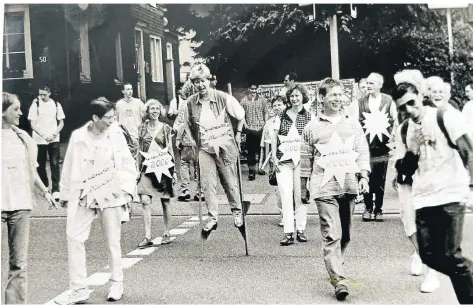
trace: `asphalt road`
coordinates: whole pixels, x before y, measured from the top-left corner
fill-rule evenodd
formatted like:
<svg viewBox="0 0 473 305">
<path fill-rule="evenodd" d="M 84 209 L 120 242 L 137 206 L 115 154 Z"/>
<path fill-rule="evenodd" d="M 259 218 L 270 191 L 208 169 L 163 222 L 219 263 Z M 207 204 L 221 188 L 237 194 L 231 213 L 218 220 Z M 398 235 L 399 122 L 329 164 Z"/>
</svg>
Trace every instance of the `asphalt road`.
<svg viewBox="0 0 473 305">
<path fill-rule="evenodd" d="M 283 237 L 282 229 L 276 225 L 279 220 L 277 216 L 254 216 L 247 217 L 248 226 L 249 256 L 245 256 L 243 239 L 237 229 L 233 228 L 231 216 L 222 216 L 217 231 L 213 232 L 203 246 L 205 251 L 202 262 L 198 222 L 189 221 L 189 217 L 173 217 L 172 224 L 176 238 L 170 245 L 157 245 L 148 256 L 133 252 L 143 235 L 141 218 L 133 218 L 123 226 L 122 241 L 123 257 L 127 262 L 136 258 L 141 260 L 125 270 L 125 295 L 118 304 L 235 303 L 271 304 L 276 303 L 338 303 L 333 297 L 333 289 L 329 283 L 322 257 L 320 230 L 317 215 L 309 216 L 307 231 L 308 243 L 300 243 L 287 247 L 280 247 L 278 241 Z M 366 303 L 401 304 L 424 303 L 443 304 L 456 302 L 451 284 L 445 276 L 441 275 L 441 286 L 435 293 L 423 294 L 418 291 L 423 278 L 409 275 L 409 258 L 413 251 L 405 236 L 398 215 L 388 216 L 384 223 L 362 223 L 360 216 L 355 216 L 352 240 L 346 255 L 346 268 L 350 281 L 350 295 L 346 303 Z M 66 218 L 36 218 L 32 220 L 29 252 L 28 303 L 44 304 L 68 289 L 67 254 L 65 231 Z M 93 226 L 89 240 L 86 244 L 87 250 L 88 274 L 94 278 L 100 278 L 100 273 L 107 272 L 107 254 L 100 226 L 97 221 Z M 467 256 L 473 257 L 473 217 L 467 216 L 465 224 L 464 251 Z M 95 290 L 87 304 L 104 304 L 109 283 L 90 287 Z M 3 232 L 1 257 L 2 263 L 2 289 L 4 289 L 7 276 L 7 240 Z M 153 217 L 153 238 L 162 235 L 162 217 Z"/>
</svg>

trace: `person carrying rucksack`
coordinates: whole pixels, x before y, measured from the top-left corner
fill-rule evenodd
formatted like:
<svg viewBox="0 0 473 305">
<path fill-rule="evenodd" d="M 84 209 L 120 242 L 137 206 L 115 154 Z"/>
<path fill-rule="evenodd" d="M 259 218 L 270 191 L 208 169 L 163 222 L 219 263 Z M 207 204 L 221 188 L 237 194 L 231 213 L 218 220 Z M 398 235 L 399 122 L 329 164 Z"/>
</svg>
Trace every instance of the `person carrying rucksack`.
<svg viewBox="0 0 473 305">
<path fill-rule="evenodd" d="M 46 165 L 47 153 L 49 157 L 51 175 L 51 183 L 52 181 L 51 191 L 54 199 L 59 201 L 59 191 L 60 169 L 59 165 L 60 155 L 60 147 L 59 143 L 60 137 L 60 133 L 64 126 L 65 115 L 63 110 L 61 104 L 50 98 L 51 92 L 48 86 L 40 87 L 38 97 L 33 102 L 29 110 L 28 119 L 30 121 L 33 132 L 32 136 L 35 142 L 38 146 L 38 173 L 45 186 L 49 187 L 49 182 L 46 170 Z"/>
<path fill-rule="evenodd" d="M 409 180 L 397 182 L 412 182 L 412 189 L 411 200 L 415 211 L 417 236 L 419 252 L 422 262 L 431 268 L 448 276 L 452 282 L 458 301 L 462 304 L 473 304 L 473 262 L 462 254 L 461 246 L 465 212 L 465 202 L 470 201 L 473 188 L 473 147 L 466 120 L 460 112 L 452 107 L 445 107 L 437 108 L 424 105 L 422 95 L 416 86 L 408 82 L 399 82 L 393 95 L 398 111 L 405 113 L 408 118 L 408 125 L 403 142 L 407 151 L 405 157 L 397 161 L 396 168 L 401 177 Z"/>
</svg>

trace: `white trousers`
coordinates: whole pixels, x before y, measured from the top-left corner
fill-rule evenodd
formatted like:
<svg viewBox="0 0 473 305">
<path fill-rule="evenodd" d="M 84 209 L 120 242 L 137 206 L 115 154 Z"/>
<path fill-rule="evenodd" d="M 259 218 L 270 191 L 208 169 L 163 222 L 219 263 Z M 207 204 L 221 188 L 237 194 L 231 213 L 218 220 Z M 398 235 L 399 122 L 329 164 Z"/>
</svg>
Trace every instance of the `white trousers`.
<svg viewBox="0 0 473 305">
<path fill-rule="evenodd" d="M 121 263 L 121 223 L 124 206 L 106 208 L 102 211 L 99 209 L 92 209 L 79 206 L 68 211 L 67 224 L 68 256 L 68 266 L 70 285 L 70 289 L 79 289 L 88 287 L 86 281 L 87 277 L 85 243 L 89 236 L 93 220 L 97 217 L 99 218 L 103 232 L 106 238 L 109 255 L 109 264 L 111 272 L 111 280 L 117 282 L 123 282 L 123 273 Z"/>
<path fill-rule="evenodd" d="M 284 230 L 284 233 L 294 233 L 294 208 L 293 204 L 295 203 L 295 210 L 296 230 L 304 231 L 306 227 L 308 206 L 301 203 L 301 189 L 300 166 L 300 162 L 296 167 L 292 162 L 279 165 L 280 172 L 276 174 L 282 206 Z"/>
<path fill-rule="evenodd" d="M 398 185 L 397 191 L 398 195 L 400 204 L 400 216 L 403 223 L 404 229 L 407 236 L 410 236 L 416 233 L 417 229 L 416 228 L 416 215 L 415 210 L 413 206 L 411 197 L 412 187 L 408 185 Z"/>
</svg>

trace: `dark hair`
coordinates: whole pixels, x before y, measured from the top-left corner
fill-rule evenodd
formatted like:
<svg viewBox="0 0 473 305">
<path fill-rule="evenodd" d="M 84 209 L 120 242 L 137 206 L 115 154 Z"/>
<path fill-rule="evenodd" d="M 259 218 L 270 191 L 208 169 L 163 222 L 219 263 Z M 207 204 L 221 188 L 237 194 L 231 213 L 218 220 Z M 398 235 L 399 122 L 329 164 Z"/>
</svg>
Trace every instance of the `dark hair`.
<svg viewBox="0 0 473 305">
<path fill-rule="evenodd" d="M 320 86 L 319 84 L 318 92 L 321 97 L 325 97 L 330 89 L 338 86 L 343 88 L 343 84 L 338 80 L 328 77 L 321 81 Z"/>
<path fill-rule="evenodd" d="M 286 97 L 282 95 L 275 95 L 271 100 L 271 105 L 272 107 L 274 103 L 279 100 L 280 101 L 282 101 L 285 106 L 287 103 Z"/>
<path fill-rule="evenodd" d="M 16 94 L 12 94 L 7 92 L 3 92 L 2 95 L 2 112 L 7 110 L 15 101 L 16 100 L 20 101 L 19 100 L 18 96 Z"/>
<path fill-rule="evenodd" d="M 287 74 L 289 77 L 289 81 L 294 80 L 292 81 L 297 81 L 298 76 L 297 73 L 293 72 L 291 72 Z"/>
<path fill-rule="evenodd" d="M 46 91 L 50 93 L 51 91 L 49 87 L 47 86 L 39 86 L 38 88 L 38 92 L 39 90 L 43 90 Z"/>
<path fill-rule="evenodd" d="M 91 116 L 96 115 L 100 118 L 101 118 L 108 112 L 113 109 L 115 109 L 115 104 L 111 102 L 104 97 L 99 97 L 91 101 L 90 108 Z"/>
<path fill-rule="evenodd" d="M 415 94 L 419 94 L 419 92 L 418 88 L 414 85 L 410 83 L 405 82 L 401 82 L 403 83 L 398 84 L 394 90 L 392 96 L 393 100 L 395 101 L 399 99 L 409 92 L 411 92 Z"/>
<path fill-rule="evenodd" d="M 125 86 L 129 85 L 132 86 L 132 90 L 133 88 L 133 84 L 130 82 L 124 82 L 123 85 L 122 89 L 123 87 L 123 91 L 125 88 Z"/>
<path fill-rule="evenodd" d="M 301 92 L 303 99 L 302 98 L 302 103 L 305 104 L 309 101 L 308 93 L 306 87 L 301 84 L 295 84 L 294 87 L 291 88 L 287 90 L 286 94 L 287 102 L 288 104 L 290 101 L 290 96 L 294 90 L 298 90 Z"/>
</svg>

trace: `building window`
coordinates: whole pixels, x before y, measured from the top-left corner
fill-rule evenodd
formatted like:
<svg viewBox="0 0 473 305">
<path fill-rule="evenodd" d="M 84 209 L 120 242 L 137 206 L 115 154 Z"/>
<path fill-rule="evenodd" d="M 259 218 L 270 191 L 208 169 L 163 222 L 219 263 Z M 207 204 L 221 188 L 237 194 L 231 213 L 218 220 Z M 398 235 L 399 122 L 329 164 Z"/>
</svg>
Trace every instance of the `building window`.
<svg viewBox="0 0 473 305">
<path fill-rule="evenodd" d="M 169 43 L 166 43 L 167 58 L 168 60 L 172 60 L 173 59 L 172 44 L 168 42 Z"/>
<path fill-rule="evenodd" d="M 116 59 L 116 71 L 117 81 L 120 81 L 118 82 L 123 83 L 124 79 L 123 74 L 122 53 L 121 42 L 121 34 L 119 31 L 115 39 Z"/>
<path fill-rule="evenodd" d="M 3 53 L 3 79 L 12 79 L 33 78 L 33 70 L 31 46 L 30 25 L 29 10 L 28 5 L 6 5 L 6 9 L 4 15 Z"/>
<path fill-rule="evenodd" d="M 152 81 L 155 82 L 164 82 L 163 72 L 162 47 L 161 38 L 153 36 L 150 36 L 150 45 L 151 55 Z"/>
</svg>

